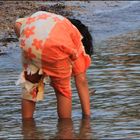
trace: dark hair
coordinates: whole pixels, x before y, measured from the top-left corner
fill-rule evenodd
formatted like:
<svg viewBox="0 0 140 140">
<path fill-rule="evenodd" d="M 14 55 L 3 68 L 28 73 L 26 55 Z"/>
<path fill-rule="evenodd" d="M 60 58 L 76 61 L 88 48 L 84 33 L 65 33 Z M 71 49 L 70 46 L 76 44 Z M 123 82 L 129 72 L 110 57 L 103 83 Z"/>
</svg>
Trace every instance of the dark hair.
<svg viewBox="0 0 140 140">
<path fill-rule="evenodd" d="M 93 53 L 93 45 L 92 40 L 93 42 L 92 37 L 89 31 L 87 26 L 83 24 L 80 20 L 68 18 L 68 19 L 79 31 L 82 35 L 83 37 L 82 42 L 84 46 L 85 50 L 85 52 L 91 56 Z"/>
</svg>

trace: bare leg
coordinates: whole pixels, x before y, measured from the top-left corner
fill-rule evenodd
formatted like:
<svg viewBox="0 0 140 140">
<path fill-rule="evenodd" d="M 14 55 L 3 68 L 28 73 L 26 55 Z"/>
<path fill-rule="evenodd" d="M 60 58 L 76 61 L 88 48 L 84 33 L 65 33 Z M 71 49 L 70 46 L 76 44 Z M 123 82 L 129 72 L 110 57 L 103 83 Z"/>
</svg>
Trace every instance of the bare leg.
<svg viewBox="0 0 140 140">
<path fill-rule="evenodd" d="M 21 103 L 22 111 L 22 117 L 23 119 L 28 118 L 33 118 L 34 111 L 35 109 L 35 105 L 36 103 L 32 101 L 28 100 L 22 99 L 22 105 Z"/>
<path fill-rule="evenodd" d="M 53 87 L 55 91 L 57 100 L 57 109 L 58 117 L 61 118 L 71 118 L 72 102 L 70 98 L 66 97 L 68 94 L 68 97 L 70 93 L 71 95 L 71 91 L 70 78 L 72 77 L 68 77 L 63 79 L 55 77 L 51 77 L 51 84 Z M 66 96 L 62 95 L 65 94 L 66 94 Z"/>
<path fill-rule="evenodd" d="M 90 116 L 90 101 L 89 96 L 88 83 L 86 78 L 86 74 L 85 73 L 81 73 L 81 74 L 75 76 L 75 81 L 78 92 L 78 93 L 80 100 L 83 114 L 83 118 L 89 118 Z"/>
<path fill-rule="evenodd" d="M 56 92 L 57 102 L 57 109 L 58 117 L 61 118 L 71 118 L 71 114 L 72 106 L 71 99 L 68 98 L 64 96 L 60 93 L 58 91 L 54 91 Z"/>
</svg>

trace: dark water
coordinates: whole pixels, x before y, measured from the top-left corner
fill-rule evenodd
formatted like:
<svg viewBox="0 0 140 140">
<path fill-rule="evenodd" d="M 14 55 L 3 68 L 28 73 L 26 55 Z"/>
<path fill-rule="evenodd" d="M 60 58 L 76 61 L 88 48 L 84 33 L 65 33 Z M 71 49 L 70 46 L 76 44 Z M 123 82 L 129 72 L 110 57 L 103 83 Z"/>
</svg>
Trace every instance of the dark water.
<svg viewBox="0 0 140 140">
<path fill-rule="evenodd" d="M 140 138 L 140 108 L 139 110 L 140 100 L 140 62 L 140 33 L 138 32 L 134 34 L 129 34 L 124 33 L 124 36 L 119 35 L 117 38 L 109 38 L 118 33 L 118 29 L 115 33 L 109 34 L 104 29 L 101 35 L 101 29 L 103 29 L 100 16 L 102 17 L 104 13 L 98 12 L 93 16 L 97 18 L 95 24 L 99 23 L 98 29 L 91 26 L 92 20 L 87 20 L 91 30 L 94 31 L 95 41 L 97 40 L 95 47 L 95 53 L 92 59 L 92 64 L 89 70 L 87 71 L 89 83 L 89 87 L 91 92 L 90 98 L 91 102 L 91 120 L 81 120 L 81 112 L 80 105 L 76 90 L 73 83 L 73 109 L 72 120 L 58 120 L 56 112 L 56 99 L 53 90 L 50 86 L 46 85 L 45 101 L 37 103 L 37 109 L 35 113 L 35 120 L 26 121 L 22 122 L 20 112 L 20 87 L 15 86 L 15 82 L 18 78 L 21 69 L 20 62 L 20 51 L 14 42 L 8 45 L 15 48 L 9 49 L 5 55 L 0 55 L 0 129 L 0 138 L 11 139 L 11 138 L 16 139 L 46 139 L 57 138 L 72 139 L 76 138 L 85 139 L 124 138 L 136 138 L 136 139 Z M 139 3 L 130 7 L 125 6 L 126 13 L 129 11 L 134 12 L 135 20 L 140 21 L 135 13 L 139 12 Z M 130 28 L 130 23 L 127 30 L 130 31 L 138 28 L 137 23 Z M 111 20 L 107 19 L 105 27 L 111 30 L 108 25 Z M 108 12 L 108 18 L 112 19 L 112 13 Z M 124 32 L 123 26 L 119 25 L 122 32 Z M 131 18 L 134 24 L 134 18 L 131 17 Z M 84 16 L 80 18 L 84 21 Z M 90 11 L 88 15 L 92 15 Z M 103 38 L 103 36 L 107 36 L 107 38 Z M 98 41 L 101 39 L 106 41 Z M 120 11 L 115 10 L 115 13 Z M 125 14 L 128 16 L 131 14 Z"/>
</svg>

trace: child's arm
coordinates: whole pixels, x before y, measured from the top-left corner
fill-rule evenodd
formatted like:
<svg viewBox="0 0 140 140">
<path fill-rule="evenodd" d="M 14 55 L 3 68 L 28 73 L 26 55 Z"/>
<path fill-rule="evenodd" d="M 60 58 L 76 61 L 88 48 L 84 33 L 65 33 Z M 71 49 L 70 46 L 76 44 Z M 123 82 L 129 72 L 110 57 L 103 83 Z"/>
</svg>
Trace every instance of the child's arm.
<svg viewBox="0 0 140 140">
<path fill-rule="evenodd" d="M 83 118 L 89 118 L 90 116 L 90 103 L 89 94 L 88 83 L 86 77 L 86 73 L 82 73 L 75 76 L 75 81 L 76 87 L 78 91 L 78 93 L 80 100 L 83 114 Z"/>
</svg>

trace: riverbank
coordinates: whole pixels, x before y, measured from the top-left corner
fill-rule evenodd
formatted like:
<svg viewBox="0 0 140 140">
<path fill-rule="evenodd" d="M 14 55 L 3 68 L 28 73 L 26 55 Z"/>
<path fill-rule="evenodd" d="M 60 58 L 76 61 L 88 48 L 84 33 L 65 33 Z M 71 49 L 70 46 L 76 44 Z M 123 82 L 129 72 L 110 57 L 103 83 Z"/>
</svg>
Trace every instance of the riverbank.
<svg viewBox="0 0 140 140">
<path fill-rule="evenodd" d="M 42 4 L 40 5 L 39 3 L 31 1 L 1 1 L 0 4 L 0 10 L 1 8 L 0 16 L 1 20 L 0 25 L 0 42 L 8 42 L 12 41 L 16 42 L 18 40 L 13 36 L 15 36 L 14 29 L 13 30 L 15 20 L 19 18 L 21 18 L 34 12 L 41 10 L 45 10 L 51 12 L 56 12 L 65 16 L 68 15 L 66 16 L 70 15 L 70 12 L 65 11 L 66 6 L 62 3 L 57 3 L 54 5 L 47 5 L 43 6 Z"/>
<path fill-rule="evenodd" d="M 0 4 L 0 10 L 1 8 L 0 16 L 1 20 L 0 25 L 0 39 L 4 38 L 9 35 L 11 36 L 14 34 L 14 30 L 13 29 L 14 23 L 17 18 L 23 17 L 32 13 L 39 10 L 43 10 L 56 13 L 68 17 L 75 15 L 78 13 L 80 14 L 77 18 L 81 17 L 82 14 L 87 15 L 87 17 L 91 14 L 95 15 L 96 16 L 95 14 L 99 14 L 99 13 L 107 10 L 108 11 L 113 9 L 120 8 L 126 4 L 127 5 L 129 5 L 127 1 L 125 2 L 117 1 L 81 1 L 83 2 L 77 1 L 62 1 L 58 2 L 54 1 L 48 1 L 50 2 L 42 1 L 43 2 L 37 1 L 1 1 Z M 93 27 L 96 26 L 91 24 L 87 26 L 94 26 L 91 28 L 95 28 Z M 94 20 L 95 17 L 93 17 L 93 20 Z M 98 22 L 96 21 L 94 21 L 94 22 Z M 92 5 L 92 9 L 91 7 Z"/>
<path fill-rule="evenodd" d="M 112 37 L 117 35 L 118 33 L 125 32 L 131 36 L 129 39 L 132 37 L 133 38 L 138 38 L 137 34 L 139 34 L 139 30 L 135 31 L 135 27 L 138 26 L 133 24 L 136 23 L 138 24 L 139 19 L 137 19 L 137 13 L 138 9 L 128 8 L 131 7 L 134 3 L 135 5 L 135 0 L 134 2 L 122 1 L 81 1 L 83 2 L 77 1 L 59 1 L 61 2 L 53 1 L 48 1 L 50 2 L 42 1 L 43 2 L 37 1 L 1 1 L 0 3 L 0 7 L 1 11 L 0 16 L 1 20 L 0 25 L 0 47 L 7 46 L 6 44 L 10 42 L 16 42 L 18 41 L 15 35 L 13 28 L 15 20 L 26 15 L 28 15 L 36 11 L 42 10 L 52 12 L 63 15 L 63 16 L 70 17 L 78 18 L 79 19 L 88 26 L 92 34 L 95 41 L 95 43 L 100 41 L 104 39 L 107 40 L 108 37 Z M 119 11 L 121 12 L 122 16 L 118 16 L 120 15 Z M 130 15 L 131 17 L 127 19 L 128 18 L 125 18 Z M 127 13 L 128 10 L 129 15 Z M 137 20 L 137 22 L 134 21 Z M 133 31 L 128 31 L 131 30 Z M 123 43 L 123 38 L 122 41 Z"/>
</svg>

